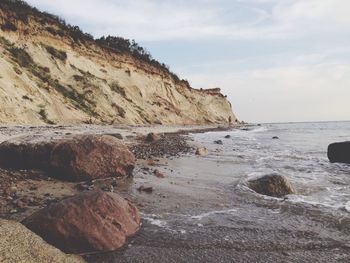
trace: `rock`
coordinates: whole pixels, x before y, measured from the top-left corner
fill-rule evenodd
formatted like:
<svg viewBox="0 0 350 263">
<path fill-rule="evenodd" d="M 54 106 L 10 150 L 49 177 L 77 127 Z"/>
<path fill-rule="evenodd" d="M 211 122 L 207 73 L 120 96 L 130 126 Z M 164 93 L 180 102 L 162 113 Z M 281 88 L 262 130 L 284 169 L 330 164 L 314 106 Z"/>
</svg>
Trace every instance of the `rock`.
<svg viewBox="0 0 350 263">
<path fill-rule="evenodd" d="M 54 147 L 51 153 L 50 164 L 50 171 L 59 179 L 63 179 L 71 181 L 86 181 L 96 179 L 112 177 L 124 177 L 132 175 L 135 163 L 135 157 L 121 141 L 113 137 L 103 135 L 105 136 L 79 136 L 69 140 L 61 141 Z"/>
<path fill-rule="evenodd" d="M 154 133 L 150 133 L 145 137 L 145 141 L 148 142 L 154 142 L 160 139 L 159 135 L 158 135 Z"/>
<path fill-rule="evenodd" d="M 275 140 L 280 138 L 277 136 L 273 136 L 272 139 L 276 139 Z"/>
<path fill-rule="evenodd" d="M 196 155 L 203 156 L 207 156 L 209 154 L 209 150 L 208 152 L 207 148 L 203 147 L 199 148 L 197 148 L 196 153 Z"/>
<path fill-rule="evenodd" d="M 137 190 L 140 192 L 152 193 L 153 191 L 153 187 L 146 187 L 143 185 L 141 185 Z"/>
<path fill-rule="evenodd" d="M 266 175 L 255 180 L 252 180 L 248 182 L 250 188 L 256 192 L 260 194 L 261 194 L 274 197 L 283 197 L 289 194 L 293 194 L 296 193 L 296 192 L 290 182 L 283 176 L 276 174 L 269 174 L 271 175 Z"/>
<path fill-rule="evenodd" d="M 25 219 L 22 223 L 31 230 L 36 233 L 49 243 L 66 252 L 73 253 L 83 253 L 113 251 L 123 246 L 127 237 L 134 235 L 140 229 L 140 218 L 139 213 L 136 207 L 118 195 L 114 193 L 98 191 L 87 192 L 64 200 L 58 203 L 53 204 L 37 212 Z"/>
<path fill-rule="evenodd" d="M 221 140 L 217 140 L 215 141 L 214 142 L 214 143 L 219 145 L 223 145 L 223 141 Z"/>
<path fill-rule="evenodd" d="M 225 137 L 226 139 L 230 139 L 231 137 L 231 135 L 226 135 Z"/>
<path fill-rule="evenodd" d="M 147 162 L 148 165 L 151 166 L 156 166 L 156 161 L 152 159 L 149 159 Z"/>
<path fill-rule="evenodd" d="M 21 262 L 32 263 L 44 262 L 61 263 L 81 263 L 85 262 L 83 259 L 77 256 L 67 255 L 48 244 L 38 236 L 19 223 L 0 219 L 0 262 L 5 263 Z"/>
<path fill-rule="evenodd" d="M 20 141 L 16 140 L 12 140 L 6 141 L 0 144 L 0 166 L 5 168 L 18 169 L 47 169 L 49 164 L 50 154 L 54 144 L 53 142 L 45 142 L 32 140 L 33 138 L 29 137 Z"/>
<path fill-rule="evenodd" d="M 164 173 L 163 173 L 157 169 L 155 170 L 154 171 L 154 175 L 159 178 L 165 178 L 165 177 Z"/>
<path fill-rule="evenodd" d="M 119 133 L 111 133 L 109 134 L 105 134 L 105 135 L 114 137 L 118 139 L 123 140 L 123 136 Z"/>
<path fill-rule="evenodd" d="M 350 164 L 350 141 L 346 141 L 348 142 L 342 142 L 330 144 L 328 147 L 328 152 L 327 154 L 330 161 L 330 162 L 335 163 L 345 163 Z"/>
</svg>

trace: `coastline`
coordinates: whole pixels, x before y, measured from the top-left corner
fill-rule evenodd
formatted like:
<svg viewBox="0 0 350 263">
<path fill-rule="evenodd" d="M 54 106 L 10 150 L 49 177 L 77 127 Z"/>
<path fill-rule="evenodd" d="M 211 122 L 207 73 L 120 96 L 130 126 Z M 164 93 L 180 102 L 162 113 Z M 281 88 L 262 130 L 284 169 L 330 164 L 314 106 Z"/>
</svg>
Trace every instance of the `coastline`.
<svg viewBox="0 0 350 263">
<path fill-rule="evenodd" d="M 170 156 L 166 156 L 167 152 L 161 151 L 153 158 L 146 157 L 137 161 L 133 178 L 115 181 L 107 180 L 96 180 L 88 186 L 94 189 L 107 189 L 114 183 L 114 191 L 134 203 L 141 210 L 142 226 L 140 232 L 128 240 L 127 244 L 119 251 L 109 253 L 85 255 L 85 259 L 90 262 L 199 262 L 215 260 L 217 262 L 243 262 L 271 262 L 275 261 L 290 262 L 346 262 L 350 257 L 350 248 L 345 241 L 338 240 L 334 234 L 338 226 L 327 226 L 331 221 L 320 223 L 317 215 L 307 214 L 297 206 L 286 206 L 284 201 L 266 202 L 257 201 L 256 196 L 249 193 L 241 193 L 237 188 L 238 182 L 233 180 L 229 171 L 214 159 L 195 155 L 195 148 L 204 146 L 194 140 L 190 133 L 201 132 L 229 131 L 232 127 L 170 127 L 155 126 L 151 127 L 72 126 L 64 127 L 40 127 L 34 128 L 17 126 L 10 129 L 0 128 L 2 138 L 9 139 L 9 137 L 20 139 L 23 134 L 31 134 L 35 140 L 40 133 L 40 138 L 56 138 L 62 136 L 70 136 L 81 133 L 96 134 L 120 134 L 129 147 L 143 144 L 140 138 L 150 132 L 165 133 L 165 139 L 173 148 L 169 148 Z M 14 206 L 5 213 L 1 212 L 1 217 L 18 221 L 41 207 L 81 192 L 80 183 L 68 183 L 55 180 L 38 172 L 26 171 L 8 171 L 0 170 L 0 175 L 4 178 L 12 178 L 17 187 L 18 196 L 38 197 L 38 205 L 26 207 L 24 211 L 9 213 Z M 178 148 L 179 142 L 185 140 L 189 147 L 185 150 Z M 139 191 L 139 186 L 152 187 L 152 193 Z M 158 170 L 164 174 L 164 178 L 159 178 L 154 175 L 154 170 Z M 219 151 L 221 147 L 214 147 Z M 212 152 L 215 156 L 215 148 Z"/>
</svg>

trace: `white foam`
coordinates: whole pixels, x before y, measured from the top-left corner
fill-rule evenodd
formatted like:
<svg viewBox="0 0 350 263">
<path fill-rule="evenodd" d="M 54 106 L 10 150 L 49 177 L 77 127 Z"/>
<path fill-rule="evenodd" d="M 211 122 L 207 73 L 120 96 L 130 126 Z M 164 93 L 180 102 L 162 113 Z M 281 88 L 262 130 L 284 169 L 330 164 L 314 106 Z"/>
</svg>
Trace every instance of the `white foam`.
<svg viewBox="0 0 350 263">
<path fill-rule="evenodd" d="M 228 209 L 230 210 L 225 210 L 213 211 L 205 213 L 200 214 L 195 216 L 191 216 L 191 220 L 192 219 L 200 220 L 206 217 L 213 216 L 211 215 L 224 214 L 230 214 L 237 211 L 236 209 Z"/>
</svg>

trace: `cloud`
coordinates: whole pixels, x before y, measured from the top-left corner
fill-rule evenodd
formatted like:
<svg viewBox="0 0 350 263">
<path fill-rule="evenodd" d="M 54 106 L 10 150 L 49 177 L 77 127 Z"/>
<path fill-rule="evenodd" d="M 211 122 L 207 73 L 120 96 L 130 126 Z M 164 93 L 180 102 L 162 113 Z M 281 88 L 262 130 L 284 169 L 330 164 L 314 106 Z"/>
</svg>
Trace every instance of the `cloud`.
<svg viewBox="0 0 350 263">
<path fill-rule="evenodd" d="M 188 76 L 197 87 L 220 86 L 222 90 L 229 98 L 233 103 L 234 108 L 239 118 L 248 121 L 263 122 L 298 121 L 349 120 L 350 116 L 349 97 L 350 99 L 350 65 L 342 63 L 322 63 L 313 65 L 299 66 L 295 65 L 280 67 L 263 68 L 240 72 L 221 73 L 209 74 L 194 74 Z"/>
<path fill-rule="evenodd" d="M 65 0 L 57 1 L 35 0 L 28 0 L 28 2 L 43 9 L 62 15 L 71 21 L 85 26 L 95 35 L 109 34 L 120 35 L 145 41 L 207 39 L 212 37 L 234 39 L 266 39 L 303 37 L 309 34 L 316 34 L 325 33 L 332 34 L 340 28 L 350 34 L 350 1 L 338 0 L 299 0 L 277 1 L 269 0 L 231 1 L 223 0 L 213 1 L 207 0 L 203 1 L 195 0 L 188 1 L 135 0 L 128 1 L 116 0 Z"/>
</svg>

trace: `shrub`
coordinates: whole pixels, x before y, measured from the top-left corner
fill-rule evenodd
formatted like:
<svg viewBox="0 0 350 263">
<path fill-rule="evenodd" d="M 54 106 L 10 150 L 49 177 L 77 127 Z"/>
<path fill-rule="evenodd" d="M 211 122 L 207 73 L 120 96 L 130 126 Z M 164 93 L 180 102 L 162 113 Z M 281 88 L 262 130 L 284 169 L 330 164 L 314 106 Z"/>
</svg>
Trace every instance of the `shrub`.
<svg viewBox="0 0 350 263">
<path fill-rule="evenodd" d="M 126 98 L 126 93 L 124 88 L 120 86 L 118 82 L 114 82 L 110 84 L 110 86 L 111 90 L 119 94 L 123 97 Z"/>
<path fill-rule="evenodd" d="M 9 21 L 6 21 L 2 26 L 1 24 L 1 29 L 4 31 L 17 31 L 17 29 L 16 25 Z"/>
<path fill-rule="evenodd" d="M 54 57 L 64 62 L 66 61 L 67 57 L 67 53 L 64 51 L 59 50 L 51 46 L 45 45 L 44 46 L 47 52 L 53 56 Z"/>
<path fill-rule="evenodd" d="M 33 102 L 33 99 L 32 99 L 26 95 L 25 95 L 21 97 L 25 100 L 28 100 L 32 102 Z"/>
<path fill-rule="evenodd" d="M 38 112 L 41 117 L 41 118 L 44 122 L 48 124 L 53 125 L 56 123 L 48 119 L 48 116 L 46 110 L 43 108 L 41 108 L 39 112 Z"/>
<path fill-rule="evenodd" d="M 8 48 L 8 50 L 11 54 L 12 56 L 21 67 L 29 67 L 34 63 L 31 57 L 24 49 L 12 46 Z"/>
</svg>

